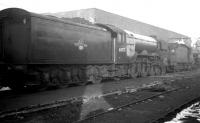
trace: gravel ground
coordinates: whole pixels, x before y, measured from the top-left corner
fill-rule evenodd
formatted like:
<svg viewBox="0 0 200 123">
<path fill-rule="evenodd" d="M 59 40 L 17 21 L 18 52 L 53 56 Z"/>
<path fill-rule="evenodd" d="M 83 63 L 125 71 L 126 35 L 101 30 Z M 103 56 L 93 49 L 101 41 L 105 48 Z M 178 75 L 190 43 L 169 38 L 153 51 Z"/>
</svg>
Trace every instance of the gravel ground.
<svg viewBox="0 0 200 123">
<path fill-rule="evenodd" d="M 200 95 L 199 93 L 200 85 L 199 81 L 200 77 L 189 79 L 175 81 L 175 84 L 179 86 L 180 85 L 184 87 L 186 87 L 185 88 L 166 95 L 162 95 L 157 98 L 156 98 L 139 103 L 137 105 L 133 105 L 125 108 L 105 114 L 95 118 L 83 121 L 81 122 L 85 123 L 89 123 L 93 122 L 98 123 L 128 123 L 132 122 L 137 123 L 149 123 L 154 122 L 158 119 L 165 116 L 168 113 L 173 111 L 180 106 L 191 101 L 192 100 L 199 97 Z M 139 96 L 143 96 L 142 92 Z"/>
<path fill-rule="evenodd" d="M 151 99 L 141 103 L 124 108 L 119 109 L 92 119 L 81 121 L 84 122 L 93 122 L 98 123 L 105 122 L 109 123 L 124 122 L 131 123 L 129 122 L 139 123 L 150 122 L 155 120 L 166 115 L 166 112 L 171 111 L 183 104 L 195 98 L 199 97 L 200 81 L 199 83 L 200 75 L 198 77 L 199 71 L 192 71 L 194 72 L 189 72 L 167 75 L 160 77 L 152 77 L 137 79 L 128 80 L 124 80 L 116 82 L 112 82 L 95 85 L 85 86 L 87 87 L 81 87 L 69 88 L 68 92 L 71 92 L 71 95 L 83 95 L 87 98 L 81 101 L 77 101 L 64 106 L 42 111 L 28 114 L 14 116 L 2 119 L 0 119 L 1 123 L 5 122 L 8 123 L 18 122 L 27 123 L 55 123 L 72 122 L 89 117 L 102 112 L 110 110 L 124 104 L 147 97 L 150 95 L 157 94 L 165 91 L 183 87 L 185 88 L 166 95 L 162 95 L 157 98 Z M 41 99 L 43 95 L 45 99 L 49 97 L 52 97 L 48 100 L 66 97 L 66 89 L 62 89 L 51 92 L 40 92 L 41 94 L 32 94 L 34 98 L 38 95 Z M 127 93 L 122 93 L 120 92 L 116 94 L 103 97 L 99 97 L 97 96 L 111 91 L 125 89 L 133 89 Z M 46 97 L 44 96 L 50 94 L 54 92 L 57 92 L 51 96 Z M 157 83 L 157 85 L 149 87 L 153 83 Z M 30 95 L 26 95 L 31 97 L 28 99 L 35 100 Z M 89 98 L 90 97 L 98 97 L 96 98 Z M 82 91 L 81 88 L 85 88 Z M 77 88 L 78 92 L 75 92 Z M 63 94 L 60 92 L 65 92 Z M 67 94 L 70 95 L 70 93 Z"/>
<path fill-rule="evenodd" d="M 23 94 L 9 94 L 5 96 L 0 93 L 1 100 L 0 101 L 0 112 L 11 110 L 14 110 L 20 108 L 26 107 L 31 105 L 44 104 L 56 101 L 57 100 L 68 99 L 74 97 L 82 97 L 80 96 L 88 97 L 97 96 L 106 93 L 114 91 L 119 90 L 126 88 L 138 88 L 145 85 L 148 85 L 155 82 L 155 81 L 159 81 L 162 79 L 160 78 L 148 77 L 150 78 L 144 78 L 132 79 L 116 81 L 106 82 L 100 84 L 84 86 L 72 87 L 59 89 L 46 91 L 40 92 L 31 93 Z"/>
</svg>

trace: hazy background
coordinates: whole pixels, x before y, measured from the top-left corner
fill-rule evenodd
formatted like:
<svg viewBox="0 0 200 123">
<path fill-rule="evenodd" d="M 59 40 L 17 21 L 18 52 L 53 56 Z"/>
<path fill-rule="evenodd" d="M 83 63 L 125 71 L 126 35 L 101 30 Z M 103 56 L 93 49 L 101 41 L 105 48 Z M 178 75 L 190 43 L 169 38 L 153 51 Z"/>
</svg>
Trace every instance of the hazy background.
<svg viewBox="0 0 200 123">
<path fill-rule="evenodd" d="M 97 8 L 113 13 L 133 19 L 150 24 L 156 26 L 170 30 L 192 37 L 193 41 L 195 41 L 197 37 L 200 37 L 200 0 L 0 0 L 0 10 L 11 7 L 15 7 L 22 8 L 35 13 L 45 13 L 52 12 L 50 13 L 58 12 L 75 10 L 80 9 L 93 8 Z"/>
</svg>

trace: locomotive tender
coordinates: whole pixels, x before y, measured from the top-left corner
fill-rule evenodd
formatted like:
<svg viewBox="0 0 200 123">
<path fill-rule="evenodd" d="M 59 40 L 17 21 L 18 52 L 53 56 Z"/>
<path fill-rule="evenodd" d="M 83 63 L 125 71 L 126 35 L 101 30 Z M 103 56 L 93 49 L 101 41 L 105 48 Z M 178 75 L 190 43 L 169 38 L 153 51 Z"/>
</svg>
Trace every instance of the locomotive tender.
<svg viewBox="0 0 200 123">
<path fill-rule="evenodd" d="M 163 49 L 160 42 L 153 38 L 136 34 L 126 30 L 123 30 L 111 25 L 101 24 L 89 25 L 76 23 L 71 21 L 60 19 L 55 17 L 36 14 L 17 8 L 11 8 L 0 11 L 0 38 L 1 84 L 8 86 L 14 89 L 19 89 L 27 86 L 40 85 L 38 86 L 58 85 L 62 85 L 74 83 L 82 84 L 86 84 L 87 82 L 98 83 L 105 79 L 113 78 L 136 77 L 152 75 L 159 75 L 166 72 L 166 69 L 169 65 L 169 55 L 167 50 Z"/>
</svg>

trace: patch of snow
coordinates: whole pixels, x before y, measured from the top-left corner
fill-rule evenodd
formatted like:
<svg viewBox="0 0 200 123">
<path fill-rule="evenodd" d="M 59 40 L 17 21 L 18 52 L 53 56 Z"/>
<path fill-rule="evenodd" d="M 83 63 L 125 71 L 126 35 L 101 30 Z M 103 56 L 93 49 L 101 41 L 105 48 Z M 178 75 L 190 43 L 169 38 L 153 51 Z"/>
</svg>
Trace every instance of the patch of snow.
<svg viewBox="0 0 200 123">
<path fill-rule="evenodd" d="M 8 87 L 2 87 L 1 89 L 0 87 L 0 91 L 3 91 L 12 90 Z"/>
</svg>

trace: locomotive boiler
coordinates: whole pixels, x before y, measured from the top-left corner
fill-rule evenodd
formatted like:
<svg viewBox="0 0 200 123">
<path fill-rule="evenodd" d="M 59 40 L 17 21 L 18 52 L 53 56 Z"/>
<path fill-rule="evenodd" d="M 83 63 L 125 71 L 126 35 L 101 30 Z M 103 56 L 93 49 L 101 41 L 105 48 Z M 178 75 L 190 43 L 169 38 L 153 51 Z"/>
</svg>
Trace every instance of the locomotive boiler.
<svg viewBox="0 0 200 123">
<path fill-rule="evenodd" d="M 163 62 L 167 58 L 167 54 L 165 57 L 160 51 L 159 43 L 155 38 L 135 34 L 129 31 L 121 29 L 111 25 L 103 24 L 99 24 L 91 25 L 76 23 L 68 20 L 64 20 L 59 18 L 31 13 L 22 9 L 14 8 L 11 8 L 0 11 L 0 52 L 1 82 L 4 86 L 8 86 L 14 89 L 19 89 L 30 86 L 37 86 L 42 87 L 75 84 L 87 84 L 88 82 L 97 83 L 101 82 L 103 80 L 113 78 L 142 77 L 150 75 L 159 75 L 165 72 L 165 67 L 168 65 Z"/>
</svg>

